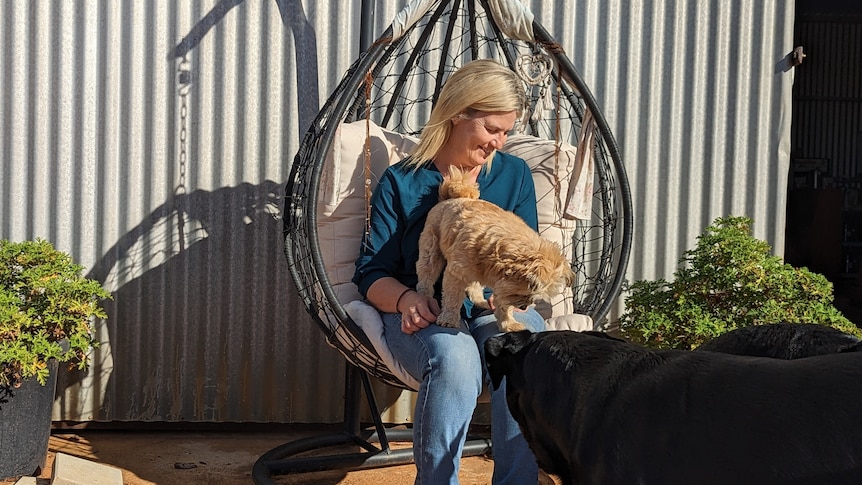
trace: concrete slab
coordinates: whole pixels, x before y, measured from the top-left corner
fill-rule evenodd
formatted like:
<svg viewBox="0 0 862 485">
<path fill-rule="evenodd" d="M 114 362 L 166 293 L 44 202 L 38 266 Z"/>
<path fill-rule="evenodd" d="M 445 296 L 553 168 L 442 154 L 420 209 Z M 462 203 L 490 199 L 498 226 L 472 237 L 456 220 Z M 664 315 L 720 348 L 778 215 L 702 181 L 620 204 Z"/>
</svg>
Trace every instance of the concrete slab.
<svg viewBox="0 0 862 485">
<path fill-rule="evenodd" d="M 37 478 L 35 477 L 21 477 L 16 481 L 14 485 L 37 485 Z"/>
<path fill-rule="evenodd" d="M 123 485 L 123 479 L 121 470 L 115 467 L 87 460 L 62 453 L 57 453 L 54 459 L 51 485 Z"/>
</svg>

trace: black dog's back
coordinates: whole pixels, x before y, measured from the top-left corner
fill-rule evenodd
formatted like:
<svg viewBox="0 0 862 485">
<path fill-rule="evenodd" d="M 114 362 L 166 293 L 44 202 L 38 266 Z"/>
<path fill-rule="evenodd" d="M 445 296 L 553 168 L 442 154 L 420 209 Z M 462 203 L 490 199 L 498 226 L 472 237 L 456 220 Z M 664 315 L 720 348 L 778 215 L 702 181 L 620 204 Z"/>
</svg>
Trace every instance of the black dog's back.
<svg viewBox="0 0 862 485">
<path fill-rule="evenodd" d="M 834 353 L 858 350 L 859 339 L 829 326 L 814 324 L 788 323 L 779 323 L 742 327 L 723 334 L 699 346 L 696 350 L 719 352 L 740 355 L 758 356 L 785 359 L 794 359 Z"/>
<path fill-rule="evenodd" d="M 732 355 L 714 352 L 656 351 L 619 341 L 566 330 L 533 334 L 509 333 L 487 340 L 486 359 L 492 379 L 497 383 L 506 376 L 508 405 L 544 470 L 562 477 L 563 483 L 604 484 L 653 483 L 661 484 L 862 483 L 862 424 L 852 403 L 862 401 L 862 352 L 851 352 L 793 360 Z"/>
</svg>

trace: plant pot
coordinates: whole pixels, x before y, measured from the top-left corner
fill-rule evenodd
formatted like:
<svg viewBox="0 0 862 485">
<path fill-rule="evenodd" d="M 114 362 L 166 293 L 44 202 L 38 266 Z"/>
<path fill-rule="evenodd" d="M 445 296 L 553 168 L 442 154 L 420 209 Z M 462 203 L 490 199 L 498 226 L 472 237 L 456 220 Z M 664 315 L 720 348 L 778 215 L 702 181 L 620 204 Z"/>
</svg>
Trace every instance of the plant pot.
<svg viewBox="0 0 862 485">
<path fill-rule="evenodd" d="M 45 386 L 41 385 L 35 378 L 29 379 L 16 389 L 12 389 L 0 387 L 0 479 L 24 476 L 37 476 L 44 466 L 48 451 L 48 443 L 50 435 L 52 410 L 56 387 L 58 362 L 52 359 L 48 364 L 50 373 Z"/>
</svg>

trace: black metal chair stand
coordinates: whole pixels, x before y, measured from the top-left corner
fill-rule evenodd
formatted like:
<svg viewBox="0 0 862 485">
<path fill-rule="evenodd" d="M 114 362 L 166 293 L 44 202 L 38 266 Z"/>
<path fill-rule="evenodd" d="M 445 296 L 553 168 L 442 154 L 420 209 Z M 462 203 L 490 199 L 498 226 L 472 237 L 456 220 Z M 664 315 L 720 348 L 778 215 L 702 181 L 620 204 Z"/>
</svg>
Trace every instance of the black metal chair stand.
<svg viewBox="0 0 862 485">
<path fill-rule="evenodd" d="M 381 419 L 368 374 L 358 367 L 348 364 L 345 380 L 344 432 L 318 435 L 287 442 L 263 454 L 256 462 L 252 471 L 254 483 L 260 485 L 275 484 L 273 476 L 332 470 L 342 470 L 351 471 L 409 464 L 413 463 L 413 447 L 391 449 L 391 442 L 412 442 L 412 429 L 386 429 Z M 463 452 L 464 457 L 488 455 L 491 451 L 490 436 L 471 433 L 467 438 Z M 361 395 L 363 389 L 373 420 L 373 427 L 363 427 L 360 421 Z M 354 446 L 363 451 L 345 452 L 344 446 Z M 328 448 L 333 452 L 322 452 Z M 318 454 L 314 451 L 323 451 Z"/>
</svg>

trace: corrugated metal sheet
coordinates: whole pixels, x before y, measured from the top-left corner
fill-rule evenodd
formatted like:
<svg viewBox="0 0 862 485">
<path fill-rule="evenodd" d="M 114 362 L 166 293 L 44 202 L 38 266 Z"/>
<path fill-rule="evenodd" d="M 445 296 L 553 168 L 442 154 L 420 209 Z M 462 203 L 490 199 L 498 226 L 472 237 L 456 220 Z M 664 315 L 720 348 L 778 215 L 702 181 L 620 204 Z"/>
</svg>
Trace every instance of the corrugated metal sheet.
<svg viewBox="0 0 862 485">
<path fill-rule="evenodd" d="M 2 236 L 15 240 L 43 236 L 70 253 L 113 292 L 107 323 L 100 325 L 99 339 L 105 343 L 95 352 L 93 369 L 87 376 L 67 375 L 55 409 L 55 420 L 204 421 L 338 421 L 340 413 L 342 361 L 324 343 L 294 295 L 281 248 L 282 183 L 304 126 L 357 51 L 348 38 L 334 34 L 359 23 L 354 9 L 308 8 L 296 2 L 216 1 L 158 1 L 4 2 L 0 8 L 3 112 L 0 118 L 3 150 Z M 318 49 L 330 61 L 317 63 Z"/>
<path fill-rule="evenodd" d="M 755 236 L 769 241 L 777 254 L 782 254 L 791 115 L 791 90 L 794 72 L 787 67 L 786 57 L 793 49 L 794 2 L 790 1 L 660 1 L 654 2 L 589 0 L 576 2 L 537 2 L 536 15 L 556 35 L 584 76 L 602 106 L 620 145 L 632 187 L 635 215 L 635 236 L 628 280 L 670 278 L 683 251 L 694 247 L 696 237 L 716 218 L 732 214 L 753 217 Z"/>
<path fill-rule="evenodd" d="M 83 0 L 75 2 L 4 2 L 0 7 L 0 96 L 0 138 L 3 173 L 0 185 L 0 237 L 15 239 L 43 237 L 69 252 L 113 292 L 108 321 L 99 325 L 100 348 L 88 375 L 64 375 L 53 418 L 75 421 L 337 422 L 342 415 L 343 361 L 325 342 L 296 298 L 281 250 L 282 185 L 303 131 L 358 52 L 360 2 L 212 0 L 134 1 Z M 680 255 L 714 217 L 742 213 L 755 218 L 755 232 L 782 252 L 789 139 L 792 73 L 781 64 L 792 46 L 793 1 L 751 1 L 529 1 L 538 20 L 560 41 L 604 107 L 626 159 L 635 202 L 636 234 L 628 279 L 670 277 Z M 410 414 L 406 400 L 388 391 L 379 393 L 388 421 L 401 421 Z M 375 33 L 381 32 L 405 1 L 376 1 Z"/>
</svg>

